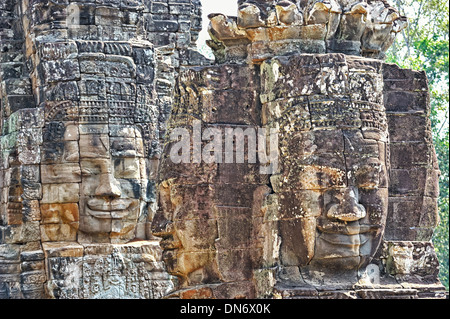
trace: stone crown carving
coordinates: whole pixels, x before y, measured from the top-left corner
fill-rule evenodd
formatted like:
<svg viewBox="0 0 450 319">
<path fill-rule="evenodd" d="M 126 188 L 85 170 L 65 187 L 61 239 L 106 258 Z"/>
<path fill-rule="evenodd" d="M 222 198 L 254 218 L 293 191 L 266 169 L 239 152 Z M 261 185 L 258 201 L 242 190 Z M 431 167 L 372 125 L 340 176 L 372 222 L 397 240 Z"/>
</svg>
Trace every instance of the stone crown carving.
<svg viewBox="0 0 450 319">
<path fill-rule="evenodd" d="M 280 0 L 240 0 L 236 18 L 218 14 L 209 14 L 210 24 L 208 30 L 212 39 L 208 44 L 213 50 L 216 57 L 219 61 L 240 59 L 247 57 L 256 62 L 263 60 L 269 56 L 286 54 L 295 52 L 306 53 L 342 53 L 373 58 L 384 58 L 386 52 L 392 44 L 397 33 L 404 29 L 407 25 L 407 18 L 402 15 L 384 0 L 300 0 L 296 1 Z"/>
</svg>

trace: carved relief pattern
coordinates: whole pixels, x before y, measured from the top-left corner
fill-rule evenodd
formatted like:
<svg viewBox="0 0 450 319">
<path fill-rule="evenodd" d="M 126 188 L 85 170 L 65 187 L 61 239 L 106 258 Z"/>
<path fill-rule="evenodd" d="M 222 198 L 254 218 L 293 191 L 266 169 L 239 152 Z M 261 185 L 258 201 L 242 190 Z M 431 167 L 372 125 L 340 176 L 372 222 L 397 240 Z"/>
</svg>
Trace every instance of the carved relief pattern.
<svg viewBox="0 0 450 319">
<path fill-rule="evenodd" d="M 145 258 L 147 251 L 149 247 L 118 246 L 108 249 L 105 255 L 105 247 L 98 246 L 103 252 L 95 254 L 88 254 L 81 257 L 52 257 L 48 259 L 49 277 L 47 288 L 52 297 L 59 299 L 160 299 L 173 289 L 173 282 L 165 271 L 163 262 L 152 261 Z M 94 246 L 89 246 L 89 250 L 95 250 Z"/>
<path fill-rule="evenodd" d="M 211 61 L 194 49 L 202 25 L 200 0 L 99 0 L 93 1 L 1 0 L 0 9 L 0 298 L 112 299 L 213 298 L 444 298 L 444 289 L 438 279 L 439 264 L 430 238 L 438 222 L 437 208 L 439 171 L 431 135 L 429 92 L 426 75 L 383 62 L 384 54 L 408 22 L 385 0 L 239 0 L 236 18 L 211 13 L 208 43 L 217 59 Z M 201 132 L 211 133 L 223 147 L 228 141 L 224 132 L 232 132 L 231 149 L 213 148 L 216 153 L 189 153 L 188 162 L 173 162 L 171 133 L 182 127 L 188 135 L 187 150 L 212 146 Z M 258 153 L 254 159 L 251 154 L 251 132 L 255 133 Z"/>
</svg>

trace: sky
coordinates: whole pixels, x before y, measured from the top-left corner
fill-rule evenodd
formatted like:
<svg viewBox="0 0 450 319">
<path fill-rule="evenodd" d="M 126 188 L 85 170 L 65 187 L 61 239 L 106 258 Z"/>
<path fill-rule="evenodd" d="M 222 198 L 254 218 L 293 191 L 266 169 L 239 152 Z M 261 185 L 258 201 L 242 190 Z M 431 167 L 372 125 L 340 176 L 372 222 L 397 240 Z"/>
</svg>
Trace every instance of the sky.
<svg viewBox="0 0 450 319">
<path fill-rule="evenodd" d="M 204 15 L 207 14 L 215 12 L 216 13 L 222 13 L 232 15 L 236 15 L 237 13 L 237 0 L 201 0 L 203 11 L 204 9 Z"/>
<path fill-rule="evenodd" d="M 205 41 L 210 38 L 207 32 L 207 28 L 209 24 L 209 19 L 206 17 L 211 13 L 222 13 L 226 15 L 230 15 L 235 16 L 237 15 L 237 0 L 201 0 L 202 5 L 203 19 L 203 28 L 199 38 L 198 43 L 199 44 Z"/>
</svg>

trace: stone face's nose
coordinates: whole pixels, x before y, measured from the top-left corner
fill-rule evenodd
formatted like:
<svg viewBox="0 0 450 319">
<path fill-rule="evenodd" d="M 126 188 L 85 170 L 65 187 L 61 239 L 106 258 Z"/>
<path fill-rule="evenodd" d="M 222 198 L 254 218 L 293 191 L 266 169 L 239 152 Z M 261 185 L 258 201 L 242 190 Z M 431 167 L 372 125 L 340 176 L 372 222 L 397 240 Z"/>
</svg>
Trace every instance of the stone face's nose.
<svg viewBox="0 0 450 319">
<path fill-rule="evenodd" d="M 327 213 L 327 217 L 331 219 L 336 219 L 347 222 L 356 221 L 361 219 L 366 216 L 366 210 L 363 205 L 359 204 L 358 193 L 357 188 L 349 187 L 344 190 L 338 197 L 339 203 L 334 204 L 328 209 Z"/>
<path fill-rule="evenodd" d="M 105 173 L 100 175 L 100 179 L 99 184 L 95 191 L 95 195 L 105 197 L 110 197 L 117 198 L 121 196 L 121 191 L 120 184 L 114 177 L 111 173 Z"/>
<path fill-rule="evenodd" d="M 173 222 L 166 218 L 166 217 L 160 208 L 155 215 L 152 222 L 151 229 L 153 235 L 159 237 L 166 237 L 174 234 L 174 227 Z"/>
</svg>

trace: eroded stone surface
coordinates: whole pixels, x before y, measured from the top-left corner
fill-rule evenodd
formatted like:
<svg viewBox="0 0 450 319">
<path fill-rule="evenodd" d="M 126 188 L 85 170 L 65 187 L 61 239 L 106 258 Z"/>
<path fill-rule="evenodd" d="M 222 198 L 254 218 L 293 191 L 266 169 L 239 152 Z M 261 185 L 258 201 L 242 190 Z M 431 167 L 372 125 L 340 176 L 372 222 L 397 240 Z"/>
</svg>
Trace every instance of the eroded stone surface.
<svg viewBox="0 0 450 319">
<path fill-rule="evenodd" d="M 399 14 L 387 1 L 345 1 L 337 0 L 285 1 L 265 1 L 249 0 L 239 2 L 237 17 L 230 17 L 220 14 L 211 14 L 209 30 L 212 39 L 209 43 L 219 61 L 236 61 L 247 59 L 257 63 L 272 56 L 288 54 L 293 52 L 310 53 L 342 53 L 373 58 L 383 58 L 386 51 L 392 45 L 396 34 L 406 27 L 407 19 Z"/>
<path fill-rule="evenodd" d="M 160 143 L 170 109 L 175 70 L 191 56 L 195 56 L 194 47 L 202 21 L 199 1 L 164 2 L 118 0 L 97 2 L 51 1 L 5 1 L 1 7 L 1 76 L 2 90 L 1 185 L 2 189 L 0 242 L 8 250 L 17 248 L 20 252 L 43 251 L 35 261 L 40 265 L 29 274 L 19 261 L 2 258 L 0 262 L 14 265 L 9 271 L 1 271 L 1 296 L 7 298 L 49 297 L 56 298 L 88 298 L 107 297 L 160 298 L 173 286 L 173 278 L 165 273 L 157 240 L 148 232 L 156 205 L 155 168 L 161 152 Z M 96 252 L 83 252 L 85 245 L 116 246 L 117 257 L 137 265 L 125 270 L 119 269 L 121 279 L 108 278 L 111 292 L 83 294 L 83 278 L 90 276 L 82 263 L 96 257 Z M 144 259 L 158 264 L 155 271 L 162 273 L 153 278 L 151 264 L 142 264 L 142 257 L 130 257 L 122 253 L 121 246 L 137 240 L 153 247 Z M 134 284 L 147 286 L 147 292 L 128 293 L 123 283 L 132 279 Z M 63 253 L 57 260 L 49 258 L 47 249 L 55 243 Z M 75 288 L 67 284 L 73 280 L 71 270 L 80 275 Z M 98 263 L 111 262 L 110 258 L 99 257 Z M 67 266 L 53 269 L 53 263 Z M 204 64 L 209 60 L 196 58 Z M 135 255 L 145 254 L 136 250 Z M 145 271 L 136 271 L 144 266 Z"/>
<path fill-rule="evenodd" d="M 174 164 L 170 155 L 176 143 L 168 138 L 164 157 L 160 167 L 159 209 L 153 222 L 153 233 L 163 238 L 164 256 L 169 272 L 181 278 L 180 290 L 170 297 L 185 298 L 209 298 L 221 296 L 220 290 L 229 287 L 235 297 L 240 296 L 234 282 L 249 283 L 240 291 L 250 297 L 315 298 L 439 298 L 445 296 L 437 277 L 435 258 L 429 245 L 422 257 L 413 256 L 408 231 L 397 226 L 402 222 L 390 223 L 402 210 L 392 207 L 392 203 L 406 203 L 396 194 L 394 185 L 405 185 L 393 172 L 393 165 L 405 165 L 404 174 L 413 174 L 432 161 L 420 161 L 421 156 L 410 147 L 402 156 L 420 156 L 414 164 L 399 158 L 400 152 L 392 148 L 393 141 L 405 141 L 408 134 L 401 135 L 399 126 L 390 127 L 392 102 L 386 102 L 386 90 L 392 82 L 386 71 L 394 67 L 379 60 L 340 54 L 292 54 L 267 60 L 257 67 L 251 64 L 221 64 L 216 66 L 184 69 L 177 84 L 173 114 L 169 124 L 169 133 L 183 126 L 189 133 L 188 148 L 192 152 L 207 145 L 206 140 L 195 146 L 195 135 L 209 128 L 217 129 L 238 123 L 245 129 L 250 124 L 278 130 L 278 170 L 263 176 L 258 170 L 260 163 L 245 162 L 245 172 L 233 164 L 229 170 L 221 170 L 226 164 L 192 162 L 193 158 L 182 164 Z M 409 222 L 417 226 L 426 219 L 435 226 L 435 197 L 428 199 L 419 177 L 408 184 L 422 200 L 427 200 L 431 209 Z M 411 254 L 403 256 L 398 250 L 385 248 L 393 230 L 406 246 L 411 247 Z M 430 112 L 426 98 L 417 102 L 424 113 Z M 407 275 L 395 273 L 404 263 L 417 265 L 403 269 Z M 253 97 L 241 91 L 258 91 L 259 101 L 255 102 Z M 221 94 L 223 89 L 233 90 L 237 99 Z M 421 125 L 420 134 L 429 138 L 427 126 Z M 416 81 L 422 88 L 417 92 L 426 92 L 426 81 Z M 422 146 L 433 153 L 432 144 Z M 255 104 L 260 108 L 260 113 L 253 112 Z M 227 155 L 219 153 L 222 161 Z M 255 114 L 259 116 L 260 122 L 255 121 Z M 427 266 L 432 272 L 425 274 Z"/>
<path fill-rule="evenodd" d="M 194 49 L 200 28 L 201 5 L 198 0 L 140 1 L 119 0 L 90 2 L 56 1 L 7 1 L 0 3 L 1 156 L 0 169 L 1 204 L 0 219 L 0 298 L 352 298 L 444 298 L 444 289 L 437 278 L 439 266 L 430 238 L 437 224 L 438 166 L 431 138 L 429 94 L 426 75 L 382 62 L 384 54 L 407 21 L 385 1 L 304 1 L 240 0 L 236 18 L 212 13 L 209 31 L 216 62 L 206 59 Z"/>
</svg>

